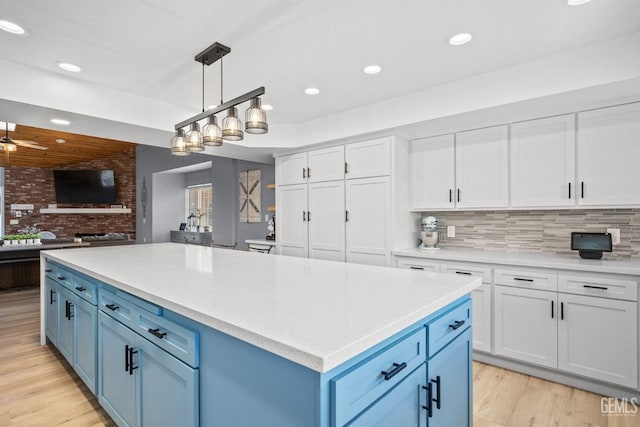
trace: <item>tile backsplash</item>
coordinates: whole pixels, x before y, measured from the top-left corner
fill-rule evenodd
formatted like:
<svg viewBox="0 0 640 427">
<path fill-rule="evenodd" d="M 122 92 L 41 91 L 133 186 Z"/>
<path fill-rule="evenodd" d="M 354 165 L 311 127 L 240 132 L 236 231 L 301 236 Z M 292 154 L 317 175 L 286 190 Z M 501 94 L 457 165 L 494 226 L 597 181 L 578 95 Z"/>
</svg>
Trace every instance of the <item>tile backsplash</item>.
<svg viewBox="0 0 640 427">
<path fill-rule="evenodd" d="M 433 215 L 437 217 L 440 226 L 455 226 L 456 237 L 446 237 L 446 231 L 443 231 L 442 247 L 459 248 L 469 248 L 513 252 L 537 252 L 551 254 L 571 254 L 576 253 L 570 249 L 570 235 L 572 231 L 605 232 L 607 228 L 619 228 L 621 240 L 619 245 L 614 245 L 612 255 L 627 258 L 640 258 L 640 209 L 586 209 L 584 210 L 540 210 L 518 211 L 465 211 L 455 212 L 449 211 L 422 213 L 423 216 Z"/>
</svg>

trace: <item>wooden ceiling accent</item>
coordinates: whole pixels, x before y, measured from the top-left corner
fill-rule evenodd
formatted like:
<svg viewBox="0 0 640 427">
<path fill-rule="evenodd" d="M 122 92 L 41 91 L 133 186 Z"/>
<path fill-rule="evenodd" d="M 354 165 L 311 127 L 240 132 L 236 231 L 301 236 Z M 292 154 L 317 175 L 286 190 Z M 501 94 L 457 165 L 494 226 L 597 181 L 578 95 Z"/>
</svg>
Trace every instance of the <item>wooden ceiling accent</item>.
<svg viewBox="0 0 640 427">
<path fill-rule="evenodd" d="M 9 136 L 14 140 L 24 140 L 33 141 L 50 148 L 46 150 L 41 150 L 18 145 L 16 152 L 11 152 L 7 158 L 6 152 L 0 152 L 0 166 L 44 167 L 49 168 L 68 165 L 107 157 L 128 150 L 137 145 L 133 143 L 70 133 L 54 130 L 35 128 L 16 124 L 16 132 L 9 132 Z M 55 139 L 64 139 L 66 143 L 57 143 Z M 1 137 L 5 134 L 3 129 Z"/>
</svg>

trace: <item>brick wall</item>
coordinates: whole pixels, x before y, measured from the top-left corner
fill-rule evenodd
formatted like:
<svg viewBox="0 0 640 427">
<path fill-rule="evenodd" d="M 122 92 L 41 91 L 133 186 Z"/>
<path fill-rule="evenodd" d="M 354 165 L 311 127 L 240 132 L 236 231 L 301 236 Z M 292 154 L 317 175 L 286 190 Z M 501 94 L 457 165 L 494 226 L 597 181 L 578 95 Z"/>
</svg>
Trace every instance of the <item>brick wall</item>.
<svg viewBox="0 0 640 427">
<path fill-rule="evenodd" d="M 136 214 L 136 150 L 133 148 L 127 151 L 101 159 L 55 168 L 72 170 L 91 169 L 109 169 L 114 170 L 116 185 L 117 203 L 132 209 L 131 214 L 102 214 L 98 215 L 76 214 L 40 214 L 40 209 L 56 202 L 52 168 L 29 168 L 6 166 L 5 171 L 5 234 L 14 234 L 23 226 L 36 224 L 39 229 L 54 232 L 58 238 L 74 237 L 75 233 L 127 233 L 135 240 Z M 33 214 L 28 213 L 18 218 L 11 211 L 10 204 L 34 204 Z M 110 205 L 100 205 L 86 204 L 78 205 L 58 204 L 58 207 L 110 207 Z M 19 225 L 9 225 L 10 219 L 19 219 Z"/>
</svg>

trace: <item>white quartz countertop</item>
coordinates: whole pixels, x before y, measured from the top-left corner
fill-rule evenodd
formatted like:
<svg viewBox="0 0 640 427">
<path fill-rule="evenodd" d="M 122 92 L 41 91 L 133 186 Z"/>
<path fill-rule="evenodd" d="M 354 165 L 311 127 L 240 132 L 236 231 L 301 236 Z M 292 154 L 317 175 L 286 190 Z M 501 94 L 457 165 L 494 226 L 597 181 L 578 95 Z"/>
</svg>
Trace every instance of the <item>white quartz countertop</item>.
<svg viewBox="0 0 640 427">
<path fill-rule="evenodd" d="M 480 286 L 480 279 L 400 269 L 281 256 L 266 256 L 262 254 L 190 245 L 165 243 L 79 249 L 72 251 L 44 251 L 43 255 L 149 301 L 319 372 L 326 372 L 436 311 Z"/>
<path fill-rule="evenodd" d="M 610 259 L 610 254 L 604 254 L 603 260 L 590 260 L 580 258 L 577 252 L 573 255 L 553 255 L 536 253 L 488 251 L 465 249 L 443 249 L 436 251 L 423 250 L 418 248 L 409 248 L 392 251 L 392 255 L 414 257 L 444 261 L 454 261 L 473 262 L 519 266 L 548 268 L 607 273 L 634 275 L 640 275 L 640 260 L 632 259 Z"/>
</svg>

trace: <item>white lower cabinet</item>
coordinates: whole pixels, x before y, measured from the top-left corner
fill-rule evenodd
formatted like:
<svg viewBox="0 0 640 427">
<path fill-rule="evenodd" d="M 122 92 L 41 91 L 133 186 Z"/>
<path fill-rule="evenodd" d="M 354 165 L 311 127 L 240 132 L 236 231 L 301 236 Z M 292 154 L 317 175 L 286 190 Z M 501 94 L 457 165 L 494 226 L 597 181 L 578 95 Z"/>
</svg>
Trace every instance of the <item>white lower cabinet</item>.
<svg viewBox="0 0 640 427">
<path fill-rule="evenodd" d="M 637 304 L 633 302 L 559 293 L 559 299 L 561 312 L 558 324 L 558 367 L 562 370 L 634 388 L 638 387 L 638 353 Z"/>
<path fill-rule="evenodd" d="M 495 354 L 510 357 L 548 367 L 557 367 L 557 349 L 558 345 L 556 316 L 557 296 L 555 292 L 526 289 L 495 285 Z"/>
<path fill-rule="evenodd" d="M 492 316 L 492 284 L 484 284 L 472 292 L 473 332 L 473 349 L 491 353 L 492 336 L 492 324 L 491 320 Z"/>
</svg>

